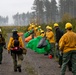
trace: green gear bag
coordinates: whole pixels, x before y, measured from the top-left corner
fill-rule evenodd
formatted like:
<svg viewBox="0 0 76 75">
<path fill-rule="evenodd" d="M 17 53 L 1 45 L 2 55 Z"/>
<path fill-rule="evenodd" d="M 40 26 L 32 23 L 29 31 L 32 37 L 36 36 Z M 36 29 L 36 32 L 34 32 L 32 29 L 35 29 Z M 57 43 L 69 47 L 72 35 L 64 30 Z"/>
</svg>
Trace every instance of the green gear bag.
<svg viewBox="0 0 76 75">
<path fill-rule="evenodd" d="M 42 37 L 39 37 L 35 38 L 29 41 L 26 46 L 28 48 L 35 50 L 36 47 L 38 43 L 41 38 Z"/>
<path fill-rule="evenodd" d="M 34 33 L 34 30 L 29 30 L 31 31 L 27 31 L 24 35 L 24 36 L 26 39 L 29 35 L 30 37 L 30 34 Z"/>
<path fill-rule="evenodd" d="M 38 53 L 39 54 L 43 54 L 47 52 L 48 50 L 49 52 L 49 48 L 50 48 L 48 43 L 48 46 L 47 46 L 43 48 L 37 48 L 37 46 L 39 42 L 42 38 L 43 37 L 39 36 L 38 37 L 31 40 L 27 43 L 26 47 L 29 48 L 34 51 Z M 47 40 L 47 42 L 48 42 L 48 41 Z"/>
<path fill-rule="evenodd" d="M 30 35 L 29 32 L 26 32 L 24 35 L 25 39 L 26 38 Z"/>
</svg>

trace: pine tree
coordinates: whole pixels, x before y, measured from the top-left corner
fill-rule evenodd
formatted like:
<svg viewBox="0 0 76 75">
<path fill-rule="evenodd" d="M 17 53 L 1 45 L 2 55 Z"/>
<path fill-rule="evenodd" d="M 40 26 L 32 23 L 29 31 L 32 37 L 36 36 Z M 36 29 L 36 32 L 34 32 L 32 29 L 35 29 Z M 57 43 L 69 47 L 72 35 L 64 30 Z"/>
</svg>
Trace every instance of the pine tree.
<svg viewBox="0 0 76 75">
<path fill-rule="evenodd" d="M 51 21 L 51 2 L 49 0 L 45 0 L 44 2 L 45 10 L 45 14 L 46 20 L 45 18 L 47 24 L 48 23 Z"/>
<path fill-rule="evenodd" d="M 60 11 L 59 9 L 60 13 L 60 14 L 61 19 L 63 15 L 67 13 L 73 18 L 75 18 L 76 16 L 76 0 L 60 0 Z"/>
<path fill-rule="evenodd" d="M 35 15 L 36 13 L 35 17 L 37 21 L 37 23 L 42 24 L 43 22 L 43 14 L 44 16 L 43 9 L 43 0 L 35 0 L 33 6 L 33 10 L 35 10 Z"/>
<path fill-rule="evenodd" d="M 58 9 L 56 0 L 51 0 L 51 19 L 54 21 L 56 21 L 58 13 Z"/>
<path fill-rule="evenodd" d="M 65 12 L 65 7 L 66 5 L 65 0 L 60 0 L 59 3 L 59 8 L 60 20 Z"/>
</svg>

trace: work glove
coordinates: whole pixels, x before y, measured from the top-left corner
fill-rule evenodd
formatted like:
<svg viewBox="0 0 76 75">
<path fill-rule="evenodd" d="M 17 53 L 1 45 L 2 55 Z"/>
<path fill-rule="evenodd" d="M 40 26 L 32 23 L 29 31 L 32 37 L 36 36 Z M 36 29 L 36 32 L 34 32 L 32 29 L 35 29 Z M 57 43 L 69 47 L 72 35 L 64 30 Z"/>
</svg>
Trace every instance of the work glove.
<svg viewBox="0 0 76 75">
<path fill-rule="evenodd" d="M 60 56 L 62 56 L 62 51 L 59 52 Z"/>
<path fill-rule="evenodd" d="M 55 43 L 55 46 L 58 46 L 58 43 Z"/>
</svg>

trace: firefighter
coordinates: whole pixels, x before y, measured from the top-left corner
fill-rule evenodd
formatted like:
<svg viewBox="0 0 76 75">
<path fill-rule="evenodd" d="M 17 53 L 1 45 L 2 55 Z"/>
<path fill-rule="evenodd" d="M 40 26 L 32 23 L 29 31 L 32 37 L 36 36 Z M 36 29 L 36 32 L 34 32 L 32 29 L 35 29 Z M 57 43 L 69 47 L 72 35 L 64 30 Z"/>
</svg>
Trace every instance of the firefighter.
<svg viewBox="0 0 76 75">
<path fill-rule="evenodd" d="M 64 33 L 60 28 L 58 24 L 59 23 L 54 23 L 55 34 L 56 40 L 55 46 L 56 48 L 56 57 L 59 59 L 58 64 L 59 69 L 60 68 L 62 64 L 62 54 L 59 50 L 59 41 L 62 36 Z"/>
<path fill-rule="evenodd" d="M 40 36 L 44 37 L 45 35 L 45 34 L 44 30 L 41 30 L 40 32 Z"/>
<path fill-rule="evenodd" d="M 63 54 L 63 61 L 61 69 L 61 75 L 65 75 L 66 67 L 69 61 L 71 61 L 72 65 L 72 71 L 73 75 L 76 75 L 76 33 L 72 31 L 73 26 L 72 25 L 71 23 L 66 23 L 65 27 L 66 31 L 66 32 L 61 38 L 59 42 L 59 49 Z"/>
<path fill-rule="evenodd" d="M 1 28 L 0 30 L 0 64 L 2 64 L 2 61 L 3 57 L 2 56 L 3 52 L 3 48 L 7 49 L 6 48 L 6 44 L 5 39 L 3 36 Z"/>
<path fill-rule="evenodd" d="M 46 28 L 46 36 L 47 40 L 49 40 L 51 46 L 50 53 L 49 54 L 53 56 L 54 56 L 55 48 L 55 41 L 54 34 L 52 30 L 52 27 L 48 26 Z"/>
<path fill-rule="evenodd" d="M 24 45 L 21 37 L 17 35 L 19 34 L 17 34 L 18 30 L 17 29 L 13 29 L 12 32 L 13 33 L 11 37 L 10 38 L 7 49 L 9 54 L 11 51 L 11 55 L 13 60 L 14 68 L 14 72 L 17 72 L 17 69 L 20 73 L 21 71 L 21 65 L 23 58 L 23 56 L 21 48 L 24 48 Z M 19 49 L 14 49 L 17 48 Z"/>
</svg>

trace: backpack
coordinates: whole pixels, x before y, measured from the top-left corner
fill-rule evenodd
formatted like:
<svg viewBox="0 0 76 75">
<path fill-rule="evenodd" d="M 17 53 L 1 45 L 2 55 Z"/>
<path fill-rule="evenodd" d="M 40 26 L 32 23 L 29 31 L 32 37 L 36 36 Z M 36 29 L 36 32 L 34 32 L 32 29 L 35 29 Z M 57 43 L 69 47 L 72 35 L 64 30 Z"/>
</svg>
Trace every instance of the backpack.
<svg viewBox="0 0 76 75">
<path fill-rule="evenodd" d="M 13 38 L 14 40 L 14 47 L 19 47 L 19 39 L 18 41 L 19 37 L 15 37 Z"/>
<path fill-rule="evenodd" d="M 10 51 L 13 53 L 18 54 L 22 54 L 23 51 L 22 48 L 19 47 L 19 42 L 20 44 L 19 39 L 19 37 L 14 37 L 13 40 L 14 41 L 14 45 L 13 50 Z"/>
</svg>

